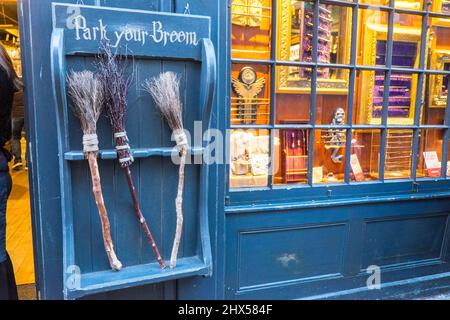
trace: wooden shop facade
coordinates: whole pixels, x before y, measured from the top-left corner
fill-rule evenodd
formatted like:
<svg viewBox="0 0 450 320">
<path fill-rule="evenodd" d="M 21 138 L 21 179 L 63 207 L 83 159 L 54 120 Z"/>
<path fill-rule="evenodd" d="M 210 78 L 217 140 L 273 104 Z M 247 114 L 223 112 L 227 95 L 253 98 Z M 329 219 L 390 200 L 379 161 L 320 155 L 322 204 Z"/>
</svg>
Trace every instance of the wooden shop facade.
<svg viewBox="0 0 450 320">
<path fill-rule="evenodd" d="M 19 12 L 24 80 L 26 88 L 36 280 L 40 299 L 227 299 L 384 298 L 407 297 L 450 289 L 450 164 L 449 151 L 450 123 L 449 95 L 450 57 L 450 2 L 446 0 L 325 0 L 307 1 L 285 0 L 60 0 L 19 0 Z M 128 98 L 127 133 L 134 163 L 131 171 L 142 210 L 164 259 L 170 257 L 176 223 L 175 204 L 179 166 L 173 163 L 174 147 L 170 129 L 155 110 L 151 96 L 142 87 L 145 80 L 168 70 L 180 75 L 185 128 L 193 134 L 201 121 L 201 132 L 211 132 L 190 142 L 184 192 L 184 226 L 177 267 L 162 270 L 135 218 L 125 175 L 121 173 L 109 120 L 102 116 L 98 124 L 98 161 L 115 250 L 124 267 L 118 273 L 111 270 L 103 244 L 102 231 L 83 148 L 80 126 L 71 109 L 67 91 L 67 74 L 71 71 L 95 70 L 100 47 L 106 42 L 120 54 L 128 56 L 126 71 L 130 78 Z M 210 150 L 211 142 L 222 140 L 216 152 L 225 150 L 222 161 L 208 163 L 201 158 Z M 370 287 L 368 279 L 377 272 L 380 286 Z"/>
</svg>

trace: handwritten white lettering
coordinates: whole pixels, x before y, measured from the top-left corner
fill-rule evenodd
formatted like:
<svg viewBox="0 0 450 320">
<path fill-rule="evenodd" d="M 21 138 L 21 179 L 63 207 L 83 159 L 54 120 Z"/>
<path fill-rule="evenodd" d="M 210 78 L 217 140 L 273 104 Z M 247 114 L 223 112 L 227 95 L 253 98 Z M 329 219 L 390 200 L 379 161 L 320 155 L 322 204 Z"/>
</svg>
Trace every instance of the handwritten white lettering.
<svg viewBox="0 0 450 320">
<path fill-rule="evenodd" d="M 110 41 L 110 34 L 113 35 L 111 46 L 116 48 L 125 42 L 129 43 L 132 42 L 137 43 L 143 46 L 147 43 L 148 40 L 166 47 L 169 44 L 180 44 L 188 46 L 199 46 L 198 34 L 194 31 L 191 32 L 182 30 L 176 30 L 166 29 L 165 25 L 160 21 L 152 21 L 150 25 L 144 27 L 139 24 L 139 27 L 131 25 L 126 25 L 122 28 L 115 27 L 114 30 L 109 31 L 108 25 L 104 23 L 103 19 L 96 20 L 95 25 L 88 25 L 88 22 L 86 18 L 80 14 L 74 21 L 75 37 L 76 41 L 105 41 L 103 40 Z"/>
</svg>

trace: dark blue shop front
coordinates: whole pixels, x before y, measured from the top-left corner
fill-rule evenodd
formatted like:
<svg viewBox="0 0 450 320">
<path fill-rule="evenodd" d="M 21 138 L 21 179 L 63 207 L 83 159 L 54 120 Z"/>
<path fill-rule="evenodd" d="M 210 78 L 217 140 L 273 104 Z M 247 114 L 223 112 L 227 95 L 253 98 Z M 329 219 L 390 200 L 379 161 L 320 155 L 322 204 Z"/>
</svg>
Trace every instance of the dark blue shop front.
<svg viewBox="0 0 450 320">
<path fill-rule="evenodd" d="M 283 299 L 314 298 L 407 298 L 450 288 L 450 182 L 447 177 L 448 142 L 450 137 L 446 58 L 443 42 L 429 42 L 430 29 L 436 38 L 445 33 L 450 14 L 429 5 L 406 7 L 397 4 L 381 5 L 376 20 L 367 13 L 373 9 L 366 3 L 321 0 L 312 2 L 276 0 L 227 1 L 195 0 L 88 0 L 80 1 L 20 0 L 19 5 L 22 50 L 27 107 L 36 280 L 41 299 Z M 175 151 L 170 130 L 155 110 L 151 96 L 142 88 L 143 81 L 169 70 L 180 75 L 185 127 L 192 135 L 184 198 L 184 229 L 177 268 L 161 270 L 135 218 L 124 175 L 118 164 L 109 119 L 102 117 L 97 128 L 100 142 L 99 167 L 116 250 L 125 267 L 119 272 L 111 272 L 103 245 L 100 222 L 92 192 L 88 165 L 84 158 L 80 126 L 71 109 L 66 84 L 68 71 L 95 70 L 94 62 L 105 39 L 120 53 L 129 56 L 127 72 L 132 76 L 128 101 L 127 131 L 135 159 L 132 170 L 143 211 L 164 257 L 169 258 L 176 224 L 175 205 L 179 167 L 171 161 Z M 218 147 L 218 161 L 211 164 L 201 159 L 210 152 L 211 145 Z M 396 19 L 406 16 L 409 27 L 402 27 Z M 398 59 L 399 50 L 407 58 Z"/>
</svg>

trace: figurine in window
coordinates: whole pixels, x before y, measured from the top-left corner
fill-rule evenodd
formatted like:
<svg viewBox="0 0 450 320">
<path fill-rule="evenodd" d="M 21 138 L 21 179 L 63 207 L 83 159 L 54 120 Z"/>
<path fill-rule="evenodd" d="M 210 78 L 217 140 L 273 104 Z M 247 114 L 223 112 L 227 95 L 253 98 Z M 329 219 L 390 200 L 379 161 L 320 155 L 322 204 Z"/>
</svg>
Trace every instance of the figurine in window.
<svg viewBox="0 0 450 320">
<path fill-rule="evenodd" d="M 339 155 L 340 149 L 345 145 L 345 129 L 341 129 L 335 128 L 337 129 L 329 129 L 329 145 L 332 150 L 332 154 L 331 158 L 334 163 L 342 163 L 343 155 Z M 335 126 L 337 127 L 345 125 L 345 110 L 342 108 L 337 108 L 334 114 L 334 117 L 332 121 L 331 126 Z"/>
<path fill-rule="evenodd" d="M 253 134 L 249 132 L 242 130 L 235 130 L 231 135 L 230 142 L 231 166 L 231 170 L 234 175 L 247 175 L 250 169 L 249 152 L 250 146 L 253 138 Z"/>
<path fill-rule="evenodd" d="M 247 27 L 261 27 L 263 9 L 262 0 L 232 0 L 232 23 L 236 25 Z"/>
<path fill-rule="evenodd" d="M 237 117 L 241 120 L 242 124 L 255 124 L 257 119 L 258 105 L 258 101 L 256 101 L 256 97 L 260 94 L 263 89 L 265 85 L 265 78 L 258 79 L 256 73 L 254 69 L 250 67 L 244 67 L 240 72 L 239 79 L 232 79 L 233 88 L 236 93 L 241 99 L 238 106 Z"/>
</svg>

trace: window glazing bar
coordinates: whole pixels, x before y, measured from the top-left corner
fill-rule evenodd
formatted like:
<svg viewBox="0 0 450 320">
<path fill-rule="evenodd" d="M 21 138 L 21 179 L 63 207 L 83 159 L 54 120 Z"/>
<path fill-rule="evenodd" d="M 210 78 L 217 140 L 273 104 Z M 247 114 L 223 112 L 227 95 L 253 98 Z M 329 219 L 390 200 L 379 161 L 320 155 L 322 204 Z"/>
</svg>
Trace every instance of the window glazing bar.
<svg viewBox="0 0 450 320">
<path fill-rule="evenodd" d="M 393 42 L 393 34 L 394 24 L 395 10 L 393 10 L 388 12 L 388 28 L 386 48 L 386 60 L 385 62 L 387 69 L 385 72 L 384 89 L 383 97 L 382 116 L 381 122 L 384 127 L 382 130 L 380 148 L 379 179 L 384 182 L 385 180 L 385 162 L 386 158 L 387 136 L 387 126 L 389 111 L 390 82 L 392 64 Z M 389 3 L 391 8 L 394 8 L 394 4 L 395 0 L 390 0 Z"/>
<path fill-rule="evenodd" d="M 418 81 L 416 93 L 416 99 L 414 109 L 414 126 L 420 126 L 422 106 L 422 95 L 424 83 L 424 76 L 425 76 L 423 72 L 418 72 Z M 420 48 L 419 67 L 422 71 L 425 67 L 426 55 L 427 51 L 426 48 L 428 43 L 427 39 L 428 31 L 428 21 L 429 17 L 426 13 L 422 18 L 422 32 L 420 42 L 421 46 Z M 411 177 L 415 182 L 417 179 L 417 166 L 420 155 L 418 154 L 419 152 L 420 135 L 421 129 L 415 128 L 413 132 L 413 145 L 412 150 L 411 173 Z M 430 3 L 428 2 L 425 4 L 426 8 L 427 13 L 429 8 Z"/>
<path fill-rule="evenodd" d="M 311 83 L 311 102 L 310 119 L 312 126 L 309 138 L 308 171 L 308 181 L 309 185 L 313 186 L 313 179 L 314 157 L 315 134 L 317 98 L 317 85 L 318 71 L 317 67 L 318 57 L 319 30 L 320 4 L 320 0 L 316 0 L 314 6 L 314 19 L 313 42 L 313 61 L 315 65 L 313 68 Z"/>
<path fill-rule="evenodd" d="M 446 106 L 444 123 L 447 128 L 448 129 L 445 129 L 443 137 L 442 152 L 441 163 L 442 161 L 441 170 L 441 177 L 443 178 L 447 178 L 447 169 L 448 171 L 447 165 L 449 153 L 448 152 L 448 147 L 450 135 L 450 89 L 447 95 L 447 101 Z"/>
<path fill-rule="evenodd" d="M 345 165 L 344 178 L 345 183 L 350 183 L 350 171 L 351 143 L 353 136 L 353 129 L 352 131 L 354 108 L 354 99 L 356 76 L 357 72 L 355 68 L 349 69 L 349 76 L 347 114 L 347 125 L 349 128 L 346 133 Z M 358 19 L 359 7 L 357 3 L 352 9 L 352 23 L 351 36 L 350 63 L 353 67 L 356 63 L 357 41 L 358 23 Z"/>
<path fill-rule="evenodd" d="M 277 80 L 276 82 L 277 71 L 276 64 L 278 45 L 277 41 L 278 27 L 278 13 L 277 15 L 278 0 L 272 0 L 272 11 L 271 34 L 271 60 L 273 63 L 269 66 L 271 67 L 270 72 L 271 77 L 270 82 L 270 125 L 271 129 L 269 133 L 270 159 L 271 159 L 270 163 L 268 179 L 268 187 L 271 188 L 273 187 L 274 171 L 275 148 L 275 133 L 273 129 L 275 124 L 276 114 L 277 92 L 276 88 Z"/>
</svg>

